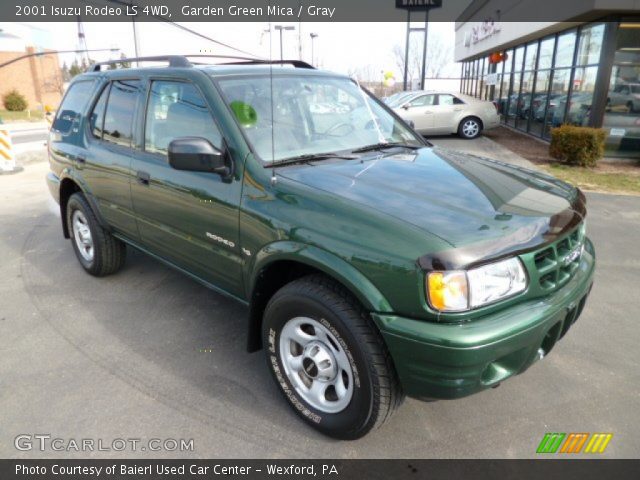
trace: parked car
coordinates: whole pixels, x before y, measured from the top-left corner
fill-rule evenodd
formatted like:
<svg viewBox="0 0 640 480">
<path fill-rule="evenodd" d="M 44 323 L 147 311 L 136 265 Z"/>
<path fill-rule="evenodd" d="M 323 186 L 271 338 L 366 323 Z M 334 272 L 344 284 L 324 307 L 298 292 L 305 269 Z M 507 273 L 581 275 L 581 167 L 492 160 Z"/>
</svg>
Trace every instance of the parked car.
<svg viewBox="0 0 640 480">
<path fill-rule="evenodd" d="M 422 91 L 404 91 L 396 94 L 391 98 L 387 99 L 385 102 L 388 106 L 392 108 L 404 104 L 412 98 L 424 92 Z"/>
<path fill-rule="evenodd" d="M 412 122 L 416 131 L 424 135 L 451 134 L 456 133 L 463 138 L 470 139 L 475 138 L 480 135 L 483 130 L 500 126 L 500 118 L 495 103 L 479 100 L 470 96 L 454 93 L 434 91 L 429 92 L 422 92 L 410 98 L 401 105 L 393 108 L 395 112 L 406 121 Z"/>
<path fill-rule="evenodd" d="M 52 127 L 48 147 L 51 170 L 47 177 L 49 189 L 60 208 L 63 235 L 69 239 L 82 269 L 99 278 L 119 271 L 125 262 L 127 247 L 137 249 L 248 307 L 248 351 L 264 349 L 268 368 L 285 399 L 306 423 L 335 438 L 356 439 L 384 423 L 407 395 L 421 399 L 455 399 L 494 387 L 546 356 L 580 316 L 593 282 L 596 253 L 585 233 L 586 199 L 579 189 L 547 175 L 495 161 L 433 148 L 387 107 L 347 77 L 320 71 L 299 61 L 290 62 L 297 68 L 271 68 L 262 61 L 210 66 L 192 65 L 186 57 L 170 56 L 167 67 L 105 69 L 114 62 L 100 63 L 72 80 Z M 460 117 L 482 123 L 487 106 L 456 95 L 451 105 L 469 113 Z M 333 105 L 317 113 L 317 102 Z M 117 60 L 118 64 L 140 62 L 144 59 Z M 233 370 L 218 377 L 238 375 Z"/>
<path fill-rule="evenodd" d="M 615 86 L 609 93 L 607 101 L 607 110 L 612 111 L 622 111 L 628 113 L 636 112 L 640 111 L 640 83 L 622 83 Z"/>
</svg>

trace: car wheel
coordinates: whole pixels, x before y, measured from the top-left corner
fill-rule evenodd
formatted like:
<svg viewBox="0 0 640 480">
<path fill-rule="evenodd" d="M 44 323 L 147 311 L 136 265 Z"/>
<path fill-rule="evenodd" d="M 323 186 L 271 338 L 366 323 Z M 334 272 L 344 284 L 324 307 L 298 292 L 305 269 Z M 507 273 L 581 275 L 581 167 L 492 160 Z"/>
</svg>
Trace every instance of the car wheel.
<svg viewBox="0 0 640 480">
<path fill-rule="evenodd" d="M 124 243 L 111 235 L 108 231 L 101 227 L 93 211 L 84 196 L 80 193 L 74 193 L 67 202 L 67 223 L 72 244 L 76 255 L 83 268 L 93 276 L 104 276 L 114 273 L 120 269 L 124 263 L 126 256 L 126 247 Z"/>
<path fill-rule="evenodd" d="M 313 427 L 325 434 L 338 439 L 357 439 L 383 424 L 400 404 L 403 398 L 397 377 L 388 352 L 380 334 L 360 305 L 339 285 L 320 275 L 311 275 L 287 284 L 272 297 L 265 310 L 262 333 L 268 365 L 278 386 L 297 414 Z"/>
<path fill-rule="evenodd" d="M 460 122 L 458 129 L 458 134 L 463 138 L 468 139 L 472 139 L 478 137 L 482 131 L 482 126 L 480 120 L 474 117 L 467 117 Z"/>
</svg>

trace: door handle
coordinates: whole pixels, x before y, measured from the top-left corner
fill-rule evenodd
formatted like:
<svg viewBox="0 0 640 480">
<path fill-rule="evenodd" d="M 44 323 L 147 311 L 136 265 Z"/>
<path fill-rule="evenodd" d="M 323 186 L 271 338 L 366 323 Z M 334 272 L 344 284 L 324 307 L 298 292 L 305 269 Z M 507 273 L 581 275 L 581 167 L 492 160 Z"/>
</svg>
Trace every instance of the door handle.
<svg viewBox="0 0 640 480">
<path fill-rule="evenodd" d="M 80 155 L 76 156 L 76 161 L 78 165 L 78 166 L 82 166 L 86 164 L 86 157 L 82 156 L 83 155 Z"/>
<path fill-rule="evenodd" d="M 151 178 L 149 173 L 144 171 L 138 171 L 136 175 L 137 177 L 137 182 L 142 185 L 149 185 L 150 181 L 150 177 Z"/>
</svg>

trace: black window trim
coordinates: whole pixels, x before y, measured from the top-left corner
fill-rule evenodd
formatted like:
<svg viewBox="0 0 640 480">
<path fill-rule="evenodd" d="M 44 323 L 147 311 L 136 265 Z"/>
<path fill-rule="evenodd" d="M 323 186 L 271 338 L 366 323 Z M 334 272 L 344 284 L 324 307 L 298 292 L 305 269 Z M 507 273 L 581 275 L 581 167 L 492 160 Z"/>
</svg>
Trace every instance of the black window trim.
<svg viewBox="0 0 640 480">
<path fill-rule="evenodd" d="M 105 101 L 105 107 L 102 113 L 100 125 L 101 127 L 101 136 L 99 137 L 95 136 L 91 127 L 90 116 L 94 111 L 102 95 L 106 89 L 110 90 L 112 81 L 107 81 L 100 84 L 98 90 L 90 104 L 90 108 L 87 112 L 87 119 L 86 132 L 89 138 L 93 140 L 98 140 L 102 141 L 102 137 L 104 132 L 104 119 L 110 91 L 107 93 L 107 97 Z"/>
</svg>

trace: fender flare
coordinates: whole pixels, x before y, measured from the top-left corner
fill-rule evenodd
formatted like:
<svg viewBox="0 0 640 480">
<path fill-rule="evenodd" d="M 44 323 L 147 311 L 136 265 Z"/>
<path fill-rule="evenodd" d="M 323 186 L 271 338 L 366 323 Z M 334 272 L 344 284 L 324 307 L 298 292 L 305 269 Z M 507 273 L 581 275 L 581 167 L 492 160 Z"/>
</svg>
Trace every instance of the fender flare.
<svg viewBox="0 0 640 480">
<path fill-rule="evenodd" d="M 318 270 L 342 284 L 359 300 L 368 311 L 393 313 L 392 307 L 384 296 L 374 284 L 363 274 L 353 266 L 338 256 L 319 247 L 292 241 L 277 241 L 267 245 L 256 253 L 249 284 L 249 298 L 251 298 L 260 272 L 274 262 L 282 260 L 292 261 L 305 264 Z"/>
</svg>

